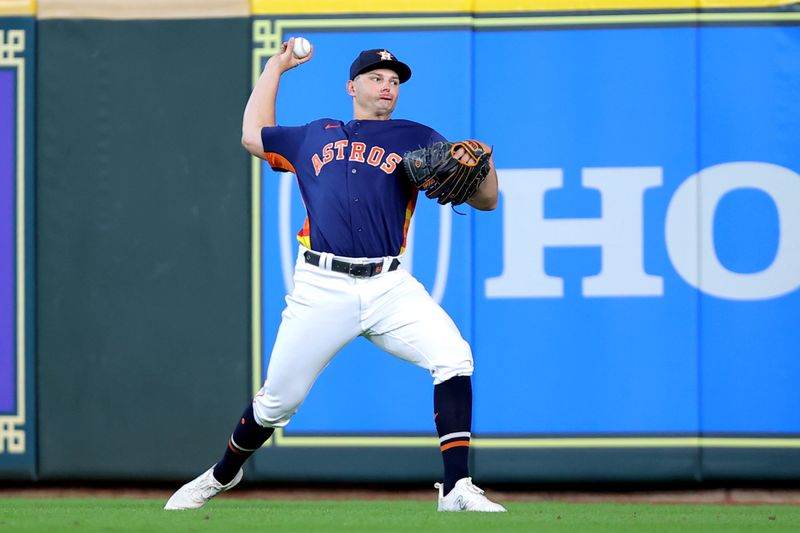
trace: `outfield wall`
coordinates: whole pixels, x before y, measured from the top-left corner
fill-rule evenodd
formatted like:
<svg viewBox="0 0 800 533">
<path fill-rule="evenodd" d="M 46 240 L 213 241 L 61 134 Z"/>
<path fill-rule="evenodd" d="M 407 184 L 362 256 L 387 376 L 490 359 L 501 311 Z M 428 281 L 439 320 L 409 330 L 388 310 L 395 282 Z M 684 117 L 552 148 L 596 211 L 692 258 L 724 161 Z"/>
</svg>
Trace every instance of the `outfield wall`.
<svg viewBox="0 0 800 533">
<path fill-rule="evenodd" d="M 476 361 L 473 471 L 481 481 L 523 483 L 800 480 L 800 335 L 791 321 L 800 308 L 800 158 L 795 145 L 800 126 L 800 10 L 778 3 L 624 5 L 596 2 L 594 6 L 458 3 L 408 5 L 402 14 L 345 2 L 331 12 L 323 2 L 294 6 L 258 0 L 250 18 L 213 1 L 190 10 L 184 2 L 143 5 L 132 15 L 99 3 L 40 2 L 38 23 L 29 13 L 0 19 L 2 28 L 19 23 L 39 35 L 24 61 L 36 65 L 35 106 L 19 107 L 29 126 L 27 175 L 29 215 L 23 236 L 26 282 L 7 283 L 15 295 L 13 328 L 27 315 L 25 344 L 3 351 L 27 362 L 25 374 L 0 373 L 0 401 L 25 389 L 28 411 L 25 452 L 0 451 L 0 475 L 31 478 L 153 480 L 189 477 L 215 460 L 236 418 L 264 376 L 293 262 L 294 237 L 305 216 L 293 177 L 268 170 L 238 147 L 241 111 L 262 64 L 288 36 L 303 34 L 316 45 L 314 61 L 285 75 L 279 99 L 279 122 L 297 125 L 325 115 L 345 119 L 352 113 L 344 89 L 349 63 L 362 48 L 385 47 L 413 66 L 395 116 L 426 122 L 451 139 L 475 137 L 493 144 L 502 187 L 497 211 L 459 215 L 421 197 L 403 261 L 447 309 L 473 347 Z M 430 377 L 358 339 L 332 362 L 293 421 L 251 463 L 248 479 L 292 481 L 428 480 L 439 476 L 440 466 L 432 417 Z M 9 400 L 0 415 L 17 416 Z"/>
<path fill-rule="evenodd" d="M 800 198 L 800 161 L 794 142 L 800 126 L 800 38 L 796 10 L 701 11 L 674 10 L 490 14 L 479 5 L 465 17 L 436 14 L 368 18 L 328 13 L 266 16 L 255 21 L 256 74 L 277 43 L 300 33 L 316 44 L 314 61 L 285 76 L 279 101 L 281 122 L 298 125 L 320 116 L 347 117 L 350 105 L 341 83 L 351 59 L 361 49 L 386 47 L 415 69 L 394 115 L 429 123 L 449 138 L 475 137 L 494 144 L 502 199 L 496 212 L 458 215 L 431 202 L 419 201 L 406 263 L 454 318 L 475 349 L 474 470 L 483 479 L 525 482 L 796 478 L 800 472 L 800 398 L 793 385 L 800 376 L 800 335 L 790 322 L 800 303 L 800 227 L 796 214 Z M 352 467 L 350 446 L 364 448 L 364 462 L 404 458 L 415 467 L 391 475 L 416 478 L 424 463 L 437 472 L 429 377 L 361 340 L 345 348 L 321 376 L 298 415 L 255 462 L 262 475 L 303 479 L 291 465 L 313 450 L 314 470 L 331 478 L 364 476 L 366 469 Z M 306 216 L 291 175 L 276 176 L 264 165 L 254 171 L 260 182 L 262 245 L 256 253 L 263 286 L 255 363 L 263 377 L 287 288 L 293 255 L 293 236 Z M 323 105 L 309 105 L 322 95 L 335 95 Z"/>
</svg>

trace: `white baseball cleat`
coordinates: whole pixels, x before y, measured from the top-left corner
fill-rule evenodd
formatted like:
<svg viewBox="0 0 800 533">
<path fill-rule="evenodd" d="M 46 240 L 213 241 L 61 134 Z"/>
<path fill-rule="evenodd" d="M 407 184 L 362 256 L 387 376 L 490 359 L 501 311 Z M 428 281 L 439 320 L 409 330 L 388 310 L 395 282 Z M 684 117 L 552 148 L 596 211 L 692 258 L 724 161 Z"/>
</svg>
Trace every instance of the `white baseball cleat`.
<svg viewBox="0 0 800 533">
<path fill-rule="evenodd" d="M 435 486 L 439 491 L 438 506 L 438 511 L 442 512 L 458 512 L 462 511 L 481 512 L 508 512 L 503 506 L 493 502 L 484 496 L 484 491 L 473 484 L 470 477 L 466 477 L 459 480 L 451 491 L 445 497 L 443 494 L 443 483 L 436 483 Z"/>
<path fill-rule="evenodd" d="M 196 509 L 201 507 L 216 495 L 233 487 L 239 483 L 244 475 L 241 469 L 230 483 L 223 485 L 216 480 L 213 475 L 213 465 L 209 470 L 183 486 L 172 495 L 164 507 L 165 510 L 177 510 Z"/>
</svg>

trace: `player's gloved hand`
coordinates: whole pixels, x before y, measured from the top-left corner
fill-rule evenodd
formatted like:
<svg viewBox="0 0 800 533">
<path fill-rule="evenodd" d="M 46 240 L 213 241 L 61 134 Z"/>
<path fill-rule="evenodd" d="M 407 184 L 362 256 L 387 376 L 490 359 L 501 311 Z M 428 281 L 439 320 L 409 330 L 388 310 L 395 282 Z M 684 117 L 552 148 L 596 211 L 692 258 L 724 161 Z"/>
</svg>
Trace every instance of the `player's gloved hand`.
<svg viewBox="0 0 800 533">
<path fill-rule="evenodd" d="M 456 143 L 456 147 L 452 157 L 459 160 L 462 164 L 469 165 L 474 165 L 477 161 L 474 157 L 473 151 L 466 150 L 464 146 Z M 478 141 L 470 141 L 473 142 L 477 142 L 483 150 L 485 152 L 490 153 L 491 149 L 485 144 Z"/>
<path fill-rule="evenodd" d="M 405 153 L 403 157 L 404 168 L 409 178 L 419 190 L 425 192 L 426 196 L 437 200 L 439 204 L 459 205 L 467 201 L 474 195 L 489 172 L 491 152 L 476 140 L 466 140 L 453 143 L 449 142 L 437 142 L 427 147 Z"/>
</svg>

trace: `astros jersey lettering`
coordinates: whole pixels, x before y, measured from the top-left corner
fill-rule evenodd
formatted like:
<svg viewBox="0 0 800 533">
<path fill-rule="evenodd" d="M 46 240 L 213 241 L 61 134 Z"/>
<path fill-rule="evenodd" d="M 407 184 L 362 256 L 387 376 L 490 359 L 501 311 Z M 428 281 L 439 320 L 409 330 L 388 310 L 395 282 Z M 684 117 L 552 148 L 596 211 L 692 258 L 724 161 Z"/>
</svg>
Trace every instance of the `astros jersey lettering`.
<svg viewBox="0 0 800 533">
<path fill-rule="evenodd" d="M 354 120 L 347 123 L 331 119 L 321 119 L 299 127 L 264 127 L 261 133 L 266 158 L 273 169 L 293 172 L 297 177 L 300 190 L 307 212 L 307 218 L 298 235 L 299 242 L 307 248 L 346 257 L 379 257 L 399 255 L 404 249 L 408 226 L 416 204 L 417 190 L 408 180 L 402 167 L 402 154 L 444 139 L 438 132 L 424 125 L 408 120 Z"/>
</svg>

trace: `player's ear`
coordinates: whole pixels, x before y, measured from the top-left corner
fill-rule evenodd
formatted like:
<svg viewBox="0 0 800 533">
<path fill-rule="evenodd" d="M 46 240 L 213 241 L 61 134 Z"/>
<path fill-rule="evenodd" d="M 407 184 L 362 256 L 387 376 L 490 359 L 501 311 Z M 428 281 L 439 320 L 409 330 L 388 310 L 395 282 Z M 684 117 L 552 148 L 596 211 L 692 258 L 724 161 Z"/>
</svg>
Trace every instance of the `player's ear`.
<svg viewBox="0 0 800 533">
<path fill-rule="evenodd" d="M 353 80 L 348 80 L 346 84 L 346 90 L 348 94 L 352 97 L 356 96 L 355 95 L 355 84 Z"/>
</svg>

